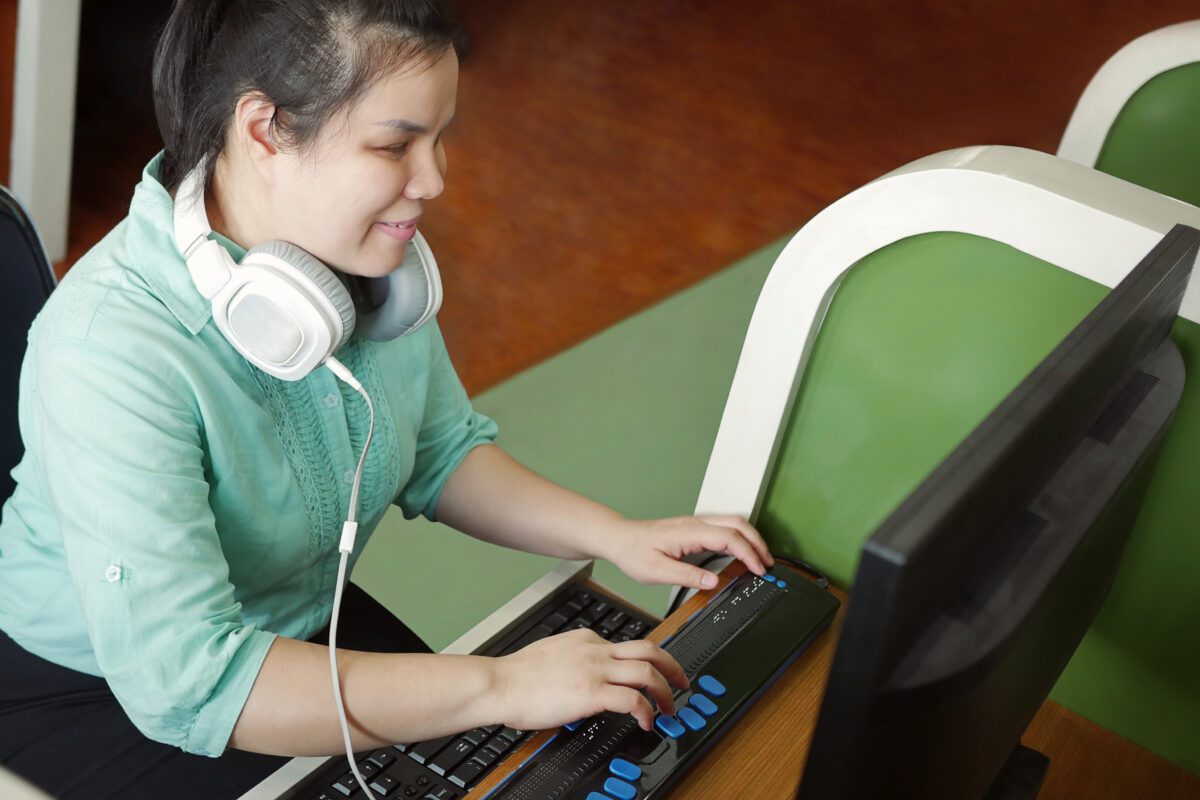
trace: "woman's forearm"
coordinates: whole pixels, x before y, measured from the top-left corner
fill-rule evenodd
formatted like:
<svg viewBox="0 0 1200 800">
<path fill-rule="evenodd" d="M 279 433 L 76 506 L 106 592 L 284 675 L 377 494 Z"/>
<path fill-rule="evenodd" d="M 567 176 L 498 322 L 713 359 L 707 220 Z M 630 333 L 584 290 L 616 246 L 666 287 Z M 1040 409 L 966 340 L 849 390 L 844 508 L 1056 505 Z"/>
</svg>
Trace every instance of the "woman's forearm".
<svg viewBox="0 0 1200 800">
<path fill-rule="evenodd" d="M 401 742 L 416 742 L 503 721 L 495 684 L 494 658 L 465 655 L 365 653 L 338 649 L 338 664 L 354 751 Z M 343 751 L 343 740 L 333 700 L 328 652 L 325 646 L 280 637 L 272 644 L 230 739 L 231 748 L 285 756 L 336 754 Z"/>
<path fill-rule="evenodd" d="M 540 476 L 523 466 L 496 445 L 483 445 L 472 450 L 446 482 L 435 513 L 439 521 L 481 540 L 527 552 L 567 559 L 605 558 L 614 530 L 627 520 L 617 512 Z"/>
</svg>

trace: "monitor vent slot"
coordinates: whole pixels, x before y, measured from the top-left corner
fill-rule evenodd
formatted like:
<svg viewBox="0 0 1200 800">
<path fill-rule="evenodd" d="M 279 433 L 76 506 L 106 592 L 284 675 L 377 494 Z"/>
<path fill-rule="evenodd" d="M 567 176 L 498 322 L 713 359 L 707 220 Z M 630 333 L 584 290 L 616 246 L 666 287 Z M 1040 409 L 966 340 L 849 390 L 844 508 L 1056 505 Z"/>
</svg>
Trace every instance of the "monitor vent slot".
<svg viewBox="0 0 1200 800">
<path fill-rule="evenodd" d="M 1088 437 L 1110 446 L 1116 436 L 1125 425 L 1158 382 L 1158 378 L 1139 370 L 1121 390 L 1088 432 Z"/>
</svg>

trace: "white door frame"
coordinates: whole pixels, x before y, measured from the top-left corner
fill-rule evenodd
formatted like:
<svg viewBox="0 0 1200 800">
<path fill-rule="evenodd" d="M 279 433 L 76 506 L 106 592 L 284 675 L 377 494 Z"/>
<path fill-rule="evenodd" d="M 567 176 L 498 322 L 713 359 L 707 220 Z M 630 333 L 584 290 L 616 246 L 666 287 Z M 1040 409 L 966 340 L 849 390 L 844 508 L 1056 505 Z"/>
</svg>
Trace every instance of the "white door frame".
<svg viewBox="0 0 1200 800">
<path fill-rule="evenodd" d="M 19 0 L 15 49 L 10 188 L 23 203 L 38 228 L 52 262 L 61 261 L 66 255 L 72 160 L 81 0 Z"/>
</svg>

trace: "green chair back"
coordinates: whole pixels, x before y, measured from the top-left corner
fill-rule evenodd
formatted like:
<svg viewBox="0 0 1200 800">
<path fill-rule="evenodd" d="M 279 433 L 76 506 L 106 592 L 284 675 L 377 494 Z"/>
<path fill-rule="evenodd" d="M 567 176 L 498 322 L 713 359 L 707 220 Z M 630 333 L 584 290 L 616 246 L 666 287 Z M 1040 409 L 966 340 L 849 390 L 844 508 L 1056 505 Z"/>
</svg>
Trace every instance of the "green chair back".
<svg viewBox="0 0 1200 800">
<path fill-rule="evenodd" d="M 1100 300 L 1108 289 L 1003 244 L 961 233 L 930 233 L 899 241 L 859 261 L 840 284 L 814 346 L 756 522 L 776 551 L 806 558 L 827 570 L 836 583 L 851 589 L 861 544 L 888 515 Z M 1187 386 L 1112 593 L 1051 696 L 1092 720 L 1194 770 L 1200 763 L 1200 633 L 1190 613 L 1200 605 L 1200 536 L 1196 535 L 1200 496 L 1194 489 L 1200 448 L 1200 326 L 1180 320 L 1173 331 L 1193 379 Z"/>
<path fill-rule="evenodd" d="M 1127 101 L 1109 130 L 1095 165 L 1096 169 L 1200 207 L 1200 62 L 1178 67 L 1158 75 L 1145 84 Z"/>
</svg>

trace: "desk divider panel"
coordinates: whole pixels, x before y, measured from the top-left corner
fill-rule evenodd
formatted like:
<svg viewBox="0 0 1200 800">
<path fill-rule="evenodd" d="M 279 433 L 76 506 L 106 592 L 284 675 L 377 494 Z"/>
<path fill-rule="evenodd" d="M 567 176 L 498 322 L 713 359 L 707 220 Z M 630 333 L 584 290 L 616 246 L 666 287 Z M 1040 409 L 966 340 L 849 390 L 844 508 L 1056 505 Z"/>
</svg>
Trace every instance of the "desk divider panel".
<svg viewBox="0 0 1200 800">
<path fill-rule="evenodd" d="M 843 279 L 820 331 L 788 422 L 757 522 L 774 549 L 816 563 L 851 594 L 861 544 L 890 513 L 1105 295 L 1106 288 L 1001 243 L 961 233 L 931 233 L 904 239 L 861 260 Z M 1200 467 L 1200 326 L 1179 319 L 1173 332 L 1189 370 L 1189 381 L 1110 597 L 1051 696 L 1100 724 L 1192 770 L 1200 772 L 1200 686 L 1200 628 L 1194 625 L 1191 610 L 1200 607 L 1200 536 L 1196 535 L 1200 498 L 1195 489 Z"/>
</svg>

